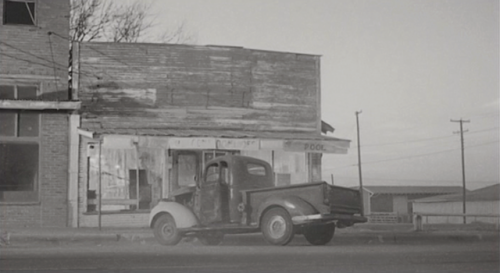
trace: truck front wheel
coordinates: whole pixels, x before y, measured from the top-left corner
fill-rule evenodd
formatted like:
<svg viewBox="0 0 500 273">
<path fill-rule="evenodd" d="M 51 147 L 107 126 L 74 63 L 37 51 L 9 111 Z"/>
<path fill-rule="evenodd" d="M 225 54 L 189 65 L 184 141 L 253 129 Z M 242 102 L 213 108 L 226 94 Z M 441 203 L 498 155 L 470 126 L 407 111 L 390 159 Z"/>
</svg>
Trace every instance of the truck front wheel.
<svg viewBox="0 0 500 273">
<path fill-rule="evenodd" d="M 306 227 L 303 232 L 304 236 L 309 243 L 313 245 L 324 245 L 328 243 L 332 240 L 335 230 L 335 224 L 330 224 L 315 225 L 307 227 Z"/>
<path fill-rule="evenodd" d="M 285 245 L 289 243 L 293 238 L 294 234 L 294 230 L 292 221 L 290 216 L 286 210 L 282 208 L 276 207 L 277 208 L 272 208 L 265 213 L 262 219 L 261 225 L 261 229 L 264 237 L 266 241 L 272 244 L 277 245 Z"/>
<path fill-rule="evenodd" d="M 155 221 L 154 228 L 154 235 L 156 239 L 160 244 L 165 245 L 174 245 L 178 244 L 182 237 L 177 228 L 174 218 L 169 214 L 163 214 Z"/>
</svg>

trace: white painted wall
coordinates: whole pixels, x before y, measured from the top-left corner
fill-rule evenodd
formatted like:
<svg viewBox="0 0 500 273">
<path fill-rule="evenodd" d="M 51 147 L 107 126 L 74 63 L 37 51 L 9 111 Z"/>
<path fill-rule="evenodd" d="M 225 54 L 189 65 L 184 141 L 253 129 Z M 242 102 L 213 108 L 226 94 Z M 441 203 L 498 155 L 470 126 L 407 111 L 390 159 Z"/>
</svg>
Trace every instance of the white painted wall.
<svg viewBox="0 0 500 273">
<path fill-rule="evenodd" d="M 434 203 L 413 203 L 413 207 L 414 213 L 443 213 L 458 214 L 463 213 L 463 207 L 462 202 L 436 202 Z M 476 201 L 468 202 L 466 208 L 467 214 L 489 214 L 500 215 L 500 201 L 496 201 Z M 457 217 L 434 216 L 432 217 L 424 217 L 423 222 L 431 224 L 446 223 L 459 224 L 463 223 L 463 217 Z M 490 217 L 467 217 L 467 223 L 477 222 L 492 223 L 498 223 L 499 219 Z"/>
<path fill-rule="evenodd" d="M 408 214 L 408 199 L 406 195 L 394 195 L 393 198 L 393 212 L 400 214 Z"/>
</svg>

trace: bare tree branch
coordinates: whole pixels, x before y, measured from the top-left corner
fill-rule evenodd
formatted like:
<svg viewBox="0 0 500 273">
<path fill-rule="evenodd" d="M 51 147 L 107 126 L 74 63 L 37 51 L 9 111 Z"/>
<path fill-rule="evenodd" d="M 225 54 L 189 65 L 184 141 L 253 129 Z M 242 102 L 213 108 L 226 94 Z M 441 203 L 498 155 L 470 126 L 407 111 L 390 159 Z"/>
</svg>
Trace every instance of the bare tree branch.
<svg viewBox="0 0 500 273">
<path fill-rule="evenodd" d="M 120 4 L 107 0 L 71 0 L 70 38 L 73 42 L 92 41 L 135 42 L 141 41 L 171 43 L 178 43 L 195 42 L 194 35 L 188 33 L 186 26 L 184 22 L 177 26 L 172 30 L 167 29 L 162 34 L 152 37 L 147 33 L 156 26 L 155 22 L 156 18 L 151 14 L 152 4 L 145 1 L 138 0 L 130 4 Z"/>
</svg>

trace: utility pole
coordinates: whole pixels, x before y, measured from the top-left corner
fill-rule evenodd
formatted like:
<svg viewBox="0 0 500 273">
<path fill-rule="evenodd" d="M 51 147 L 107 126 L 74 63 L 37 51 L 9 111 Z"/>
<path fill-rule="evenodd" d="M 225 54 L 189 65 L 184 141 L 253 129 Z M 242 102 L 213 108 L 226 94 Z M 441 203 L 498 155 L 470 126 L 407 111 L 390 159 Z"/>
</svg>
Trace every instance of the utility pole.
<svg viewBox="0 0 500 273">
<path fill-rule="evenodd" d="M 466 224 L 466 215 L 465 217 L 466 211 L 466 188 L 465 167 L 464 146 L 464 141 L 463 134 L 464 132 L 463 127 L 463 123 L 467 123 L 471 121 L 467 120 L 459 119 L 461 120 L 449 120 L 452 122 L 459 122 L 460 124 L 460 133 L 459 131 L 461 138 L 461 153 L 462 171 L 462 175 L 463 187 L 462 191 L 463 195 L 463 212 L 464 216 L 463 219 L 463 223 Z"/>
<path fill-rule="evenodd" d="M 360 141 L 359 117 L 358 116 L 363 112 L 361 111 L 356 111 L 355 113 L 356 117 L 357 131 L 357 137 L 358 157 L 358 164 L 359 178 L 360 188 L 359 188 L 361 204 L 361 216 L 364 216 L 364 194 L 362 178 L 361 156 Z"/>
</svg>

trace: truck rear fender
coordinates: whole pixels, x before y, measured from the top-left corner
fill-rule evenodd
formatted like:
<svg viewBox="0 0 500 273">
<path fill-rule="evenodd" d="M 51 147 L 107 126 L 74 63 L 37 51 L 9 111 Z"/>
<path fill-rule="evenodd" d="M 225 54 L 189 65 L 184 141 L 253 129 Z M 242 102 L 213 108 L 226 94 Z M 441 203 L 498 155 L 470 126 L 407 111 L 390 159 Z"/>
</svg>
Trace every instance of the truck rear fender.
<svg viewBox="0 0 500 273">
<path fill-rule="evenodd" d="M 178 203 L 170 201 L 161 201 L 151 210 L 149 218 L 149 225 L 152 229 L 157 218 L 164 214 L 168 213 L 173 217 L 176 223 L 177 228 L 186 228 L 198 225 L 198 220 L 194 213 L 188 208 Z"/>
<path fill-rule="evenodd" d="M 281 207 L 287 210 L 291 217 L 298 216 L 302 216 L 316 214 L 318 213 L 316 209 L 309 203 L 303 199 L 299 197 L 295 196 L 289 196 L 285 197 L 279 196 L 271 196 L 261 203 L 258 209 L 258 218 L 257 216 L 258 223 L 256 224 L 260 225 L 261 219 L 265 212 L 271 208 L 276 207 Z"/>
</svg>

